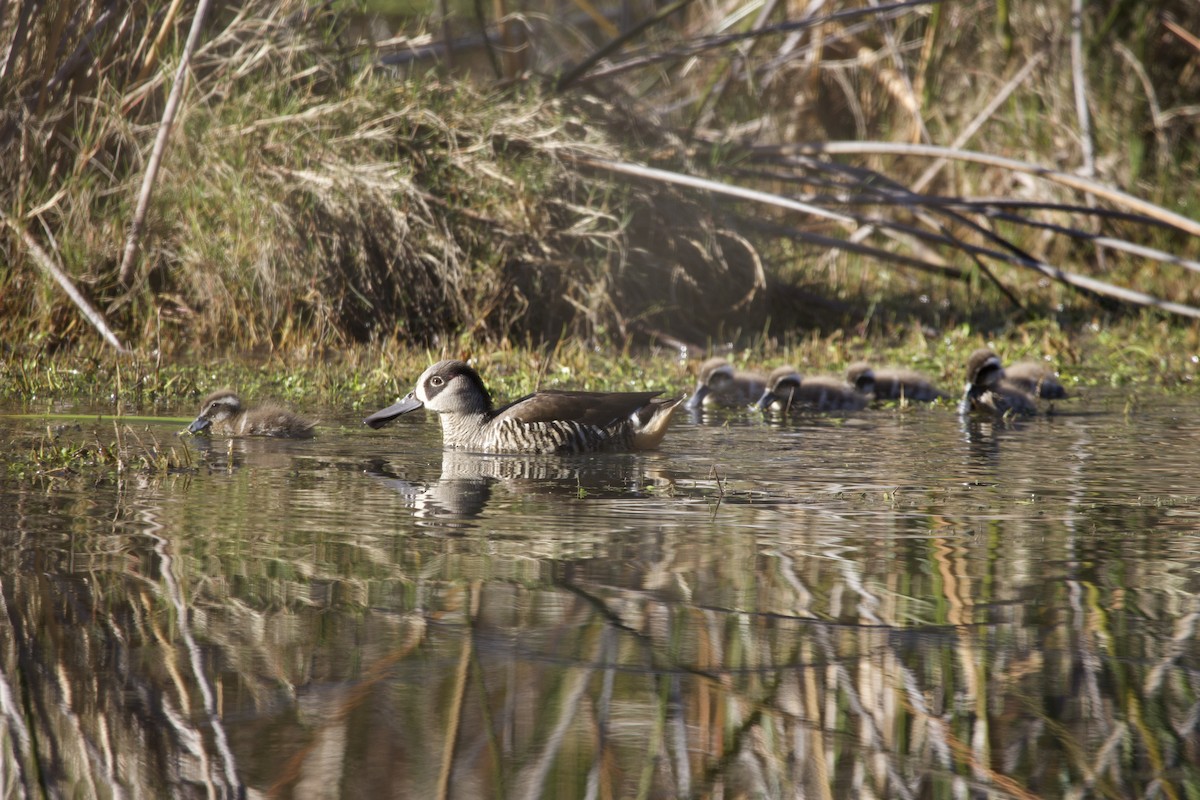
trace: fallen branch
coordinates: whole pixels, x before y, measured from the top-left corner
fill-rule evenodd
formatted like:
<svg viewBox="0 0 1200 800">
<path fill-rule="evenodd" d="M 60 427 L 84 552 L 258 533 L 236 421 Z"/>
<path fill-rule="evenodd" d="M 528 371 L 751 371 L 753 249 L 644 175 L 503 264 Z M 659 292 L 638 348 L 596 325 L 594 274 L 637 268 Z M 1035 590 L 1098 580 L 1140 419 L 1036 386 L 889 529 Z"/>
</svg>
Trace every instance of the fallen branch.
<svg viewBox="0 0 1200 800">
<path fill-rule="evenodd" d="M 70 279 L 24 227 L 6 212 L 0 211 L 3 221 L 19 235 L 36 263 L 46 272 L 55 279 L 71 300 L 81 311 L 87 320 L 118 353 L 125 354 L 129 352 L 107 325 L 103 316 L 95 309 L 90 304 L 74 285 Z"/>
<path fill-rule="evenodd" d="M 668 184 L 679 185 L 836 221 L 849 230 L 867 222 L 863 219 L 778 195 L 661 169 L 564 153 L 563 159 L 582 166 Z M 1161 299 L 1147 294 L 1067 271 L 1029 255 L 992 232 L 955 214 L 956 219 L 1010 251 L 1004 253 L 959 242 L 954 245 L 973 254 L 996 258 L 1031 269 L 1060 282 L 1096 295 L 1114 298 L 1128 303 L 1155 308 L 1191 318 L 1200 318 L 1200 308 Z M 1079 180 L 1095 186 L 1098 194 L 1127 198 L 1129 204 L 1156 219 L 1181 228 L 1199 224 L 1146 202 L 1093 182 L 1060 173 L 1054 173 L 1065 179 Z M 855 243 L 805 234 L 803 238 L 862 253 L 866 248 Z M 945 151 L 949 149 L 922 145 L 898 145 L 905 150 Z M 919 198 L 900 188 L 885 192 L 885 196 L 903 196 Z M 930 263 L 911 260 L 908 265 L 928 270 Z M 873 220 L 868 223 L 887 228 L 895 225 L 881 220 Z M 863 143 L 880 145 L 881 149 L 888 149 L 888 143 Z M 1022 165 L 1010 159 L 998 159 Z"/>
<path fill-rule="evenodd" d="M 1195 236 L 1200 236 L 1200 222 L 1169 211 L 1162 207 L 1093 180 L 1011 158 L 941 146 L 873 141 L 838 141 L 819 143 L 802 143 L 779 146 L 766 146 L 749 148 L 755 154 L 802 155 L 806 156 L 863 154 L 919 156 L 936 157 L 981 164 L 1036 176 L 1045 180 L 1097 196 Z"/>
</svg>

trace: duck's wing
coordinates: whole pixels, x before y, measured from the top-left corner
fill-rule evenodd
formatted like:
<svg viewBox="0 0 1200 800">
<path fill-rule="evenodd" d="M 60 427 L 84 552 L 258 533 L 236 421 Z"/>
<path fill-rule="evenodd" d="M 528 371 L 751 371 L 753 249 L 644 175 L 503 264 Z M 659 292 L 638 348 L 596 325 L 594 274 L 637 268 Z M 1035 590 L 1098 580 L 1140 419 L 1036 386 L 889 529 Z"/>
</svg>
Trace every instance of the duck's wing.
<svg viewBox="0 0 1200 800">
<path fill-rule="evenodd" d="M 524 423 L 560 421 L 572 421 L 603 428 L 618 420 L 629 417 L 633 412 L 643 407 L 662 392 L 594 392 L 547 390 L 526 395 L 495 411 L 495 420 L 512 419 Z"/>
</svg>

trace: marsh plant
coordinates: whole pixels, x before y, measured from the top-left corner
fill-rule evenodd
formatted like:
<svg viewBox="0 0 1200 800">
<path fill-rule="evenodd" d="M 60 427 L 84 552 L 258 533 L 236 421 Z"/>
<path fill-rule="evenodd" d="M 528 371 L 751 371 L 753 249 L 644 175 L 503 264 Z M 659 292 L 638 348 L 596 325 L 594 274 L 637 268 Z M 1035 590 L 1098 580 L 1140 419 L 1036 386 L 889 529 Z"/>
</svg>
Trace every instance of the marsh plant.
<svg viewBox="0 0 1200 800">
<path fill-rule="evenodd" d="M 455 7 L 457 17 L 399 22 L 387 43 L 362 35 L 364 12 L 287 0 L 255 0 L 197 16 L 205 5 L 87 1 L 6 4 L 0 8 L 0 34 L 8 54 L 0 71 L 0 209 L 3 213 L 0 325 L 7 341 L 51 351 L 106 333 L 113 346 L 161 354 L 339 350 L 372 341 L 450 349 L 458 337 L 509 345 L 580 337 L 599 342 L 732 340 L 766 331 L 782 336 L 843 330 L 894 335 L 913 322 L 943 330 L 964 323 L 991 330 L 1051 317 L 1074 330 L 1140 305 L 1177 320 L 1197 316 L 1200 225 L 1194 221 L 1196 148 L 1195 7 L 1132 3 L 1073 11 L 1067 0 L 1029 4 L 837 3 L 813 11 L 784 2 L 755 7 L 625 4 L 625 17 L 578 22 L 562 7 L 498 5 L 499 19 Z M 517 45 L 466 67 L 462 26 Z M 528 19 L 518 42 L 513 20 Z"/>
</svg>

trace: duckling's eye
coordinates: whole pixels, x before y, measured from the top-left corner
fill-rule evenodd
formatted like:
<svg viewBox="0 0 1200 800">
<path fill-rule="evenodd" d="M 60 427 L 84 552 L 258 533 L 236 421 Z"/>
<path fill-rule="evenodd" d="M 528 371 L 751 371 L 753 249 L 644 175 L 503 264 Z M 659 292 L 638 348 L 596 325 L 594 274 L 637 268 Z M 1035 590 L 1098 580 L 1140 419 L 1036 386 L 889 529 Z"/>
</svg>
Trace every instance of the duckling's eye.
<svg viewBox="0 0 1200 800">
<path fill-rule="evenodd" d="M 430 385 L 436 387 L 441 387 L 444 383 L 444 379 L 439 376 L 432 376 L 430 379 Z"/>
</svg>

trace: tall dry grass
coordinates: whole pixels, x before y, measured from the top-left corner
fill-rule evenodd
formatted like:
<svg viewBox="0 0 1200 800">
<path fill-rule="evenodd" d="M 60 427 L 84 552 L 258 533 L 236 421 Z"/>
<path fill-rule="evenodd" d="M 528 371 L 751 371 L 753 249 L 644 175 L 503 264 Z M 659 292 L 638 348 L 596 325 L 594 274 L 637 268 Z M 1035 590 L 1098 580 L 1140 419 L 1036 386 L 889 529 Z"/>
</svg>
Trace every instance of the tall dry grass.
<svg viewBox="0 0 1200 800">
<path fill-rule="evenodd" d="M 461 336 L 516 342 L 650 333 L 695 341 L 747 332 L 903 322 L 993 324 L 1051 314 L 1067 321 L 1141 304 L 1186 317 L 1200 305 L 1200 239 L 1194 227 L 1197 124 L 1199 11 L 1139 4 L 1085 9 L 1076 30 L 1067 0 L 1020 7 L 916 2 L 876 7 L 848 2 L 812 9 L 801 4 L 624 6 L 624 18 L 599 5 L 578 20 L 564 7 L 501 5 L 502 19 L 461 18 L 462 28 L 519 49 L 492 59 L 504 92 L 443 69 L 469 62 L 467 47 L 415 36 L 381 45 L 350 36 L 349 17 L 289 0 L 266 0 L 218 9 L 203 28 L 131 273 L 121 280 L 120 257 L 193 6 L 92 1 L 80 3 L 35 2 L 0 6 L 0 35 L 8 54 L 0 68 L 1 325 L 7 338 L 55 347 L 96 335 L 62 286 L 71 282 L 125 343 L 144 350 L 335 346 L 379 338 L 444 345 Z M 453 24 L 421 27 L 455 38 Z"/>
</svg>

